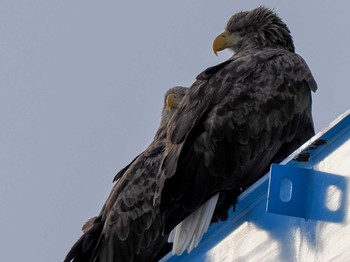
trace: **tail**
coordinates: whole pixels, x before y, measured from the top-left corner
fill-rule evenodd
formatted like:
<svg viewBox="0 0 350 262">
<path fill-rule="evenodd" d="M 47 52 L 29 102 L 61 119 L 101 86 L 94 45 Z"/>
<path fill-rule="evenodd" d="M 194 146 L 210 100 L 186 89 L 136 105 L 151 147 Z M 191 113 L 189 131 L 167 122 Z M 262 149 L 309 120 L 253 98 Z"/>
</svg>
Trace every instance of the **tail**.
<svg viewBox="0 0 350 262">
<path fill-rule="evenodd" d="M 173 243 L 172 254 L 181 255 L 186 249 L 189 254 L 193 248 L 197 247 L 202 238 L 204 234 L 208 229 L 219 197 L 219 192 L 209 200 L 174 228 L 169 237 L 168 241 Z"/>
<path fill-rule="evenodd" d="M 93 261 L 96 255 L 95 252 L 100 241 L 104 223 L 101 221 L 101 217 L 96 217 L 92 219 L 89 219 L 87 223 L 83 227 L 84 233 L 79 239 L 73 246 L 66 256 L 64 262 L 68 262 L 72 261 L 77 262 L 84 262 Z"/>
</svg>

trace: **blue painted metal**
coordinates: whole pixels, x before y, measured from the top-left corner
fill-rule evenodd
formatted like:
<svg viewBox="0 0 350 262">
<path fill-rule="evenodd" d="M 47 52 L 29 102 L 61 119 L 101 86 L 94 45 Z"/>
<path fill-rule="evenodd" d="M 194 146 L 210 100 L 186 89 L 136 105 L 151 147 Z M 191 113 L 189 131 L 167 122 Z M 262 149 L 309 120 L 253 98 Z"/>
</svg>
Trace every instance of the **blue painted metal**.
<svg viewBox="0 0 350 262">
<path fill-rule="evenodd" d="M 302 217 L 306 219 L 311 219 L 335 222 L 343 222 L 345 218 L 347 201 L 346 197 L 348 188 L 348 180 L 346 177 L 305 168 L 291 167 L 286 165 L 272 164 L 270 173 L 267 206 L 267 212 L 298 217 Z M 336 210 L 332 210 L 327 207 L 327 192 L 332 185 L 339 190 L 340 197 L 339 202 L 339 206 Z M 289 201 L 283 201 L 282 195 L 290 195 Z M 289 185 L 282 185 L 285 180 L 290 181 Z"/>
</svg>

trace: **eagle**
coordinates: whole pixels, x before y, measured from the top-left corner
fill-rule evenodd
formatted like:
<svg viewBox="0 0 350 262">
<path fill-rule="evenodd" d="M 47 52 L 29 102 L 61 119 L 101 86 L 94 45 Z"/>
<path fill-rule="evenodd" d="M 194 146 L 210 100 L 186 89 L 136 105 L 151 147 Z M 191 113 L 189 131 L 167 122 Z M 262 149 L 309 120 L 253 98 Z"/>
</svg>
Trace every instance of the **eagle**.
<svg viewBox="0 0 350 262">
<path fill-rule="evenodd" d="M 187 91 L 185 87 L 176 86 L 170 89 L 165 93 L 164 104 L 159 128 L 157 131 L 151 144 L 128 165 L 117 173 L 114 179 L 115 183 L 99 215 L 88 220 L 83 227 L 83 234 L 80 238 L 73 246 L 65 258 L 65 262 L 73 261 L 77 262 L 84 261 L 101 261 L 105 262 L 120 261 L 126 262 L 137 261 L 143 261 L 148 262 L 157 260 L 171 250 L 171 246 L 167 241 L 168 236 L 162 234 L 161 219 L 159 211 L 159 205 L 153 206 L 153 199 L 157 186 L 156 177 L 164 151 L 166 135 L 166 126 Z"/>
<path fill-rule="evenodd" d="M 229 19 L 224 31 L 216 37 L 213 43 L 213 50 L 216 55 L 219 50 L 230 49 L 234 55 L 224 62 L 209 68 L 199 74 L 168 124 L 165 153 L 159 170 L 154 204 L 159 202 L 164 234 L 168 234 L 171 230 L 175 230 L 169 238 L 174 242 L 173 252 L 179 254 L 196 246 L 210 222 L 226 219 L 229 210 L 240 193 L 255 182 L 267 172 L 272 162 L 279 162 L 314 135 L 314 126 L 312 116 L 312 100 L 311 91 L 316 91 L 317 85 L 308 66 L 302 57 L 295 53 L 294 43 L 288 27 L 272 9 L 261 6 L 252 10 L 238 12 Z M 185 234 L 181 238 L 181 229 Z"/>
</svg>

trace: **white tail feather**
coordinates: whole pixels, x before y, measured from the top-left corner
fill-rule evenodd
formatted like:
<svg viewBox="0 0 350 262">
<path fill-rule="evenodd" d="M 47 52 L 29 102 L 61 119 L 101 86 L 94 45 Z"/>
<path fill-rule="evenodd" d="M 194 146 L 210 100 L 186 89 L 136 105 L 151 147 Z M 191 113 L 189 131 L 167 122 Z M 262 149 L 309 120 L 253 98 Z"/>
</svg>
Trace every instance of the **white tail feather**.
<svg viewBox="0 0 350 262">
<path fill-rule="evenodd" d="M 219 194 L 217 194 L 210 199 L 184 220 L 173 229 L 169 236 L 168 241 L 173 242 L 173 246 L 172 253 L 177 255 L 181 255 L 186 249 L 188 253 L 192 251 L 198 245 L 204 234 L 207 230 L 209 226 L 218 200 Z"/>
</svg>

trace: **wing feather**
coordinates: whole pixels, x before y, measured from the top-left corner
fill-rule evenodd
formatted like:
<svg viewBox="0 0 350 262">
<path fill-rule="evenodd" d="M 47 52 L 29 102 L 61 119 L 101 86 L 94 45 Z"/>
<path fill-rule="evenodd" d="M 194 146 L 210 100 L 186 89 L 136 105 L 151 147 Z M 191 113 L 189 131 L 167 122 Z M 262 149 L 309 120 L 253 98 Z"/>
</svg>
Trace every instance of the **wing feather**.
<svg viewBox="0 0 350 262">
<path fill-rule="evenodd" d="M 170 250 L 171 246 L 167 242 L 168 235 L 162 235 L 161 220 L 159 209 L 159 205 L 153 206 L 154 193 L 157 185 L 156 178 L 159 167 L 164 150 L 164 141 L 160 141 L 154 140 L 146 150 L 137 157 L 125 168 L 120 171 L 118 178 L 99 216 L 88 221 L 84 227 L 84 234 L 73 247 L 66 257 L 65 261 L 71 261 L 74 257 L 74 261 L 131 261 L 150 261 L 157 260 L 159 256 Z"/>
<path fill-rule="evenodd" d="M 160 224 L 159 206 L 153 206 L 153 202 L 154 192 L 156 188 L 156 176 L 164 148 L 162 144 L 149 150 L 149 148 L 137 158 L 125 173 L 119 182 L 119 194 L 116 194 L 116 199 L 111 199 L 112 205 L 109 210 L 105 221 L 105 226 L 102 233 L 105 244 L 99 248 L 99 252 L 98 256 L 104 257 L 106 253 L 113 252 L 115 261 L 146 261 L 151 259 L 144 254 L 140 254 L 154 242 L 161 243 L 165 243 L 167 236 L 162 236 L 162 232 Z M 153 251 L 152 257 L 156 255 L 156 247 Z M 109 242 L 113 242 L 113 249 L 110 248 Z M 158 251 L 163 247 L 158 246 Z"/>
<path fill-rule="evenodd" d="M 262 175 L 272 161 L 277 158 L 284 144 L 296 139 L 302 133 L 304 141 L 313 135 L 313 126 L 311 114 L 311 97 L 310 90 L 316 90 L 317 86 L 304 60 L 296 54 L 280 49 L 265 49 L 241 55 L 200 75 L 199 79 L 193 84 L 169 125 L 169 138 L 167 142 L 167 147 L 159 175 L 158 199 L 161 199 L 161 208 L 165 225 L 165 232 L 169 232 L 175 225 L 220 190 L 244 188 L 251 184 Z"/>
</svg>

